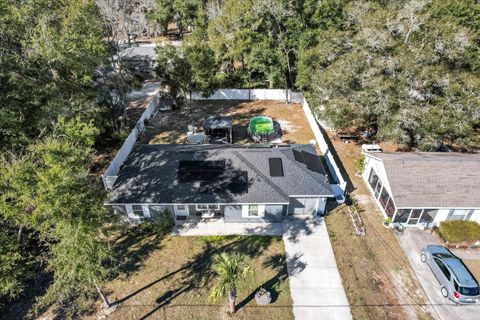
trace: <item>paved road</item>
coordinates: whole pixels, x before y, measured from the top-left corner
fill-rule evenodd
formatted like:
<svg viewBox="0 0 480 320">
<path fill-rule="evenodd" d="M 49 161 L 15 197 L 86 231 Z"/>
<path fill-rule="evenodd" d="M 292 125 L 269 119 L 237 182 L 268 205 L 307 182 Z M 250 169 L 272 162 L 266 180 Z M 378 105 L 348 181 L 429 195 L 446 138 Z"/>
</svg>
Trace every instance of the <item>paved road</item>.
<svg viewBox="0 0 480 320">
<path fill-rule="evenodd" d="M 299 221 L 284 221 L 284 232 L 283 236 L 287 258 L 287 267 L 293 304 L 293 311 L 296 320 L 313 320 L 330 319 L 347 320 L 352 319 L 349 306 L 337 267 L 326 226 L 322 218 Z"/>
<path fill-rule="evenodd" d="M 413 269 L 414 270 L 436 313 L 435 317 L 442 320 L 467 319 L 480 319 L 480 305 L 457 305 L 442 296 L 440 290 L 440 286 L 427 264 L 421 262 L 420 255 L 421 249 L 428 244 L 436 244 L 436 239 L 430 233 L 430 231 L 424 231 L 419 229 L 409 228 L 403 234 L 397 235 L 398 240 L 403 250 L 407 256 Z"/>
</svg>

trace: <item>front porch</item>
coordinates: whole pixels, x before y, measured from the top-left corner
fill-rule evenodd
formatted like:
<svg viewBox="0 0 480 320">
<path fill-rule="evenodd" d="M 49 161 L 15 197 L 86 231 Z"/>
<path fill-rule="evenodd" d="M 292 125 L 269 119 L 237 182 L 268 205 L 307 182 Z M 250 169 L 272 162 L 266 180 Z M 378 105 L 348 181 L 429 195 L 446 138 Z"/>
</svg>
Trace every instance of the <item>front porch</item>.
<svg viewBox="0 0 480 320">
<path fill-rule="evenodd" d="M 257 223 L 237 222 L 225 222 L 223 215 L 220 215 L 213 218 L 206 219 L 196 215 L 188 215 L 185 220 L 176 220 L 176 224 L 172 232 L 174 234 L 182 236 L 210 236 L 233 235 L 282 235 L 283 231 L 282 222 L 274 223 L 271 222 L 267 223 L 261 222 Z"/>
</svg>

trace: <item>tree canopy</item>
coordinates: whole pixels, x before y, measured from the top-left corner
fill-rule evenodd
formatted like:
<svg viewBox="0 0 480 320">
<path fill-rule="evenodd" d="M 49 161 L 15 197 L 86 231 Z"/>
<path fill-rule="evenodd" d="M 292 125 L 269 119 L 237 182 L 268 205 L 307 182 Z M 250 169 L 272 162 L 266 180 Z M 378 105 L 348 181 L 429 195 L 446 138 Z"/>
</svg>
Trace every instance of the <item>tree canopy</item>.
<svg viewBox="0 0 480 320">
<path fill-rule="evenodd" d="M 94 94 L 90 89 L 93 70 L 101 64 L 104 58 L 105 46 L 101 38 L 102 30 L 98 22 L 98 11 L 93 1 L 58 1 L 36 0 L 34 1 L 0 1 L 0 44 L 1 48 L 0 57 L 0 149 L 4 150 L 26 146 L 29 140 L 38 136 L 42 130 L 51 128 L 59 116 L 68 116 L 81 115 L 88 119 L 95 118 L 99 107 L 93 102 Z"/>
<path fill-rule="evenodd" d="M 190 90 L 201 90 L 206 87 L 281 87 L 305 92 L 313 109 L 322 120 L 338 130 L 373 130 L 379 139 L 393 140 L 406 149 L 435 150 L 473 150 L 480 145 L 480 75 L 479 71 L 480 7 L 475 1 L 459 0 L 434 1 L 420 0 L 352 1 L 347 0 L 301 1 L 280 0 L 238 1 L 231 0 L 213 1 L 206 2 L 197 12 L 193 31 L 186 39 L 186 45 L 212 57 L 206 64 L 188 65 L 189 75 L 197 73 L 204 82 L 207 76 L 216 81 L 207 85 L 194 86 L 190 77 L 184 78 Z M 198 72 L 207 66 L 208 72 Z"/>
<path fill-rule="evenodd" d="M 0 164 L 0 216 L 1 220 L 19 228 L 19 236 L 22 228 L 34 230 L 48 250 L 33 258 L 29 263 L 36 263 L 36 260 L 46 260 L 54 279 L 44 298 L 47 302 L 57 302 L 66 301 L 74 295 L 82 295 L 93 291 L 93 279 L 101 281 L 106 275 L 105 263 L 108 259 L 108 250 L 99 232 L 110 218 L 103 204 L 104 193 L 89 175 L 91 160 L 91 144 L 97 131 L 91 125 L 72 120 L 72 122 L 60 121 L 60 125 L 53 134 L 30 145 L 25 153 L 4 158 Z M 16 247 L 23 243 L 14 243 L 11 237 L 0 253 L 8 256 L 6 268 L 13 264 L 19 265 L 20 258 Z M 15 272 L 0 280 L 10 285 L 6 288 L 17 287 L 15 292 L 4 292 L 10 296 L 15 296 L 21 289 L 21 277 Z M 2 233 L 3 238 L 8 237 Z"/>
<path fill-rule="evenodd" d="M 106 45 L 103 39 L 104 30 L 100 20 L 98 8 L 93 0 L 81 1 L 57 1 L 45 0 L 17 1 L 0 1 L 0 240 L 0 304 L 20 296 L 28 284 L 36 281 L 40 274 L 50 273 L 54 278 L 44 298 L 45 302 L 73 302 L 71 298 L 92 292 L 92 279 L 102 280 L 106 274 L 107 248 L 100 231 L 110 219 L 103 205 L 104 194 L 99 184 L 90 174 L 94 141 L 104 128 L 105 108 L 96 102 L 97 92 L 93 85 L 93 72 L 105 62 Z"/>
<path fill-rule="evenodd" d="M 307 91 L 311 102 L 321 117 L 338 129 L 353 127 L 378 131 L 378 138 L 395 140 L 408 149 L 415 148 L 422 150 L 440 151 L 448 149 L 471 149 L 479 147 L 480 109 L 479 28 L 480 8 L 472 2 L 451 0 L 438 2 L 414 0 L 405 2 L 391 1 L 380 3 L 365 1 L 354 1 L 344 8 L 344 20 L 333 26 L 318 32 L 314 46 L 302 50 L 299 68 L 298 86 Z"/>
</svg>

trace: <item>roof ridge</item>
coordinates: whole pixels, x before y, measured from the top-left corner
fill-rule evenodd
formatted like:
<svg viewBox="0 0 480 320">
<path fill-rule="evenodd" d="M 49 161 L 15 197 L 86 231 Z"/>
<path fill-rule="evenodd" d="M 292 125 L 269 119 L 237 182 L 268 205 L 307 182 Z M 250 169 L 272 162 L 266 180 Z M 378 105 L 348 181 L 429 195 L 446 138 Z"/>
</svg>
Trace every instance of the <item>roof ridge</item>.
<svg viewBox="0 0 480 320">
<path fill-rule="evenodd" d="M 233 155 L 234 154 L 241 160 L 251 169 L 258 175 L 268 184 L 278 193 L 282 196 L 286 198 L 287 200 L 289 199 L 289 195 L 287 194 L 279 187 L 269 179 L 261 172 L 251 163 L 243 156 L 237 151 L 232 151 Z"/>
</svg>

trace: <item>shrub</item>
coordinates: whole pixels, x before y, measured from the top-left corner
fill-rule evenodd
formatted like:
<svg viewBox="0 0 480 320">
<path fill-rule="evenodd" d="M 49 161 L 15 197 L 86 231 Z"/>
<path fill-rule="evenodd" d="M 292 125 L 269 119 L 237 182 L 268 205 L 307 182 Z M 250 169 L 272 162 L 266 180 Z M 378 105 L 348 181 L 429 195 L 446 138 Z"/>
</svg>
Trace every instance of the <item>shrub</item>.
<svg viewBox="0 0 480 320">
<path fill-rule="evenodd" d="M 355 162 L 355 166 L 358 173 L 361 174 L 364 172 L 366 163 L 365 162 L 365 157 L 363 154 L 362 156 L 356 159 Z"/>
<path fill-rule="evenodd" d="M 440 223 L 438 230 L 441 237 L 446 241 L 450 243 L 454 243 L 467 242 L 471 243 L 480 240 L 480 226 L 477 222 L 471 221 L 462 221 L 444 221 Z"/>
<path fill-rule="evenodd" d="M 163 210 L 159 215 L 159 217 L 153 220 L 148 220 L 140 226 L 147 232 L 152 232 L 157 235 L 162 237 L 170 233 L 172 229 L 175 225 L 172 215 L 168 210 Z"/>
</svg>

